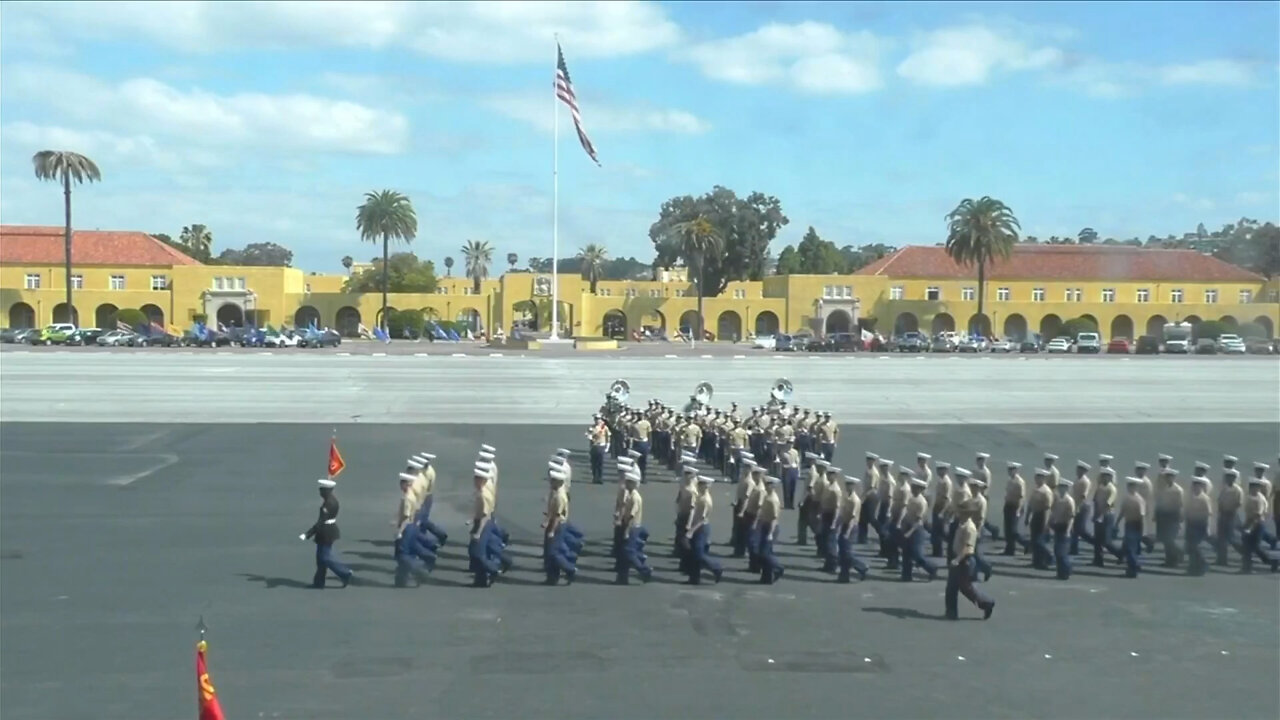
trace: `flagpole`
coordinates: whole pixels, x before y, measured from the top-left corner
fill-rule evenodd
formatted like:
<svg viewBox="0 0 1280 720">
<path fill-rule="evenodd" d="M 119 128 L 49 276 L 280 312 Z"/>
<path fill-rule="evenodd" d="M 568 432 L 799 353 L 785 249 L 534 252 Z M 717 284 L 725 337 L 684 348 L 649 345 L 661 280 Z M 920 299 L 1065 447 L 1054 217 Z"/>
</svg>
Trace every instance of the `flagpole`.
<svg viewBox="0 0 1280 720">
<path fill-rule="evenodd" d="M 336 443 L 336 427 L 332 428 L 331 443 L 331 452 Z M 327 476 L 329 480 L 332 480 L 334 476 L 331 472 L 328 472 L 329 461 L 327 463 Z"/>
<path fill-rule="evenodd" d="M 550 340 L 559 340 L 558 329 L 558 110 L 559 104 L 557 82 L 558 75 L 553 75 L 553 233 L 552 274 L 552 307 Z M 556 48 L 556 72 L 558 73 L 560 50 L 558 40 L 558 33 L 554 33 Z"/>
</svg>

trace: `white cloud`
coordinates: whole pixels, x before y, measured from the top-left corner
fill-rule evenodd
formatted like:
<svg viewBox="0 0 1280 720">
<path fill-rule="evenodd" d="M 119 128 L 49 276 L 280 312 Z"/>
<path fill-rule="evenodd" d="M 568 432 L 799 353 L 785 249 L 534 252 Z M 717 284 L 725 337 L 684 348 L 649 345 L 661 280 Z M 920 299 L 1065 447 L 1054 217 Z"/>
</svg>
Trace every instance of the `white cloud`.
<svg viewBox="0 0 1280 720">
<path fill-rule="evenodd" d="M 709 78 L 740 85 L 790 85 L 801 91 L 816 94 L 862 93 L 880 88 L 879 56 L 884 44 L 869 32 L 844 32 L 828 24 L 813 22 L 796 24 L 770 24 L 743 35 L 700 43 L 678 55 L 692 62 Z"/>
<path fill-rule="evenodd" d="M 969 25 L 960 27 L 948 28 L 924 34 L 914 41 L 913 50 L 898 66 L 897 71 L 899 75 L 917 84 L 948 87 L 985 84 L 996 71 L 1019 71 L 1044 69 L 1058 65 L 1063 61 L 1063 52 L 1057 48 L 1049 46 L 1038 47 L 982 25 Z"/>
<path fill-rule="evenodd" d="M 1280 199 L 1275 191 L 1271 193 L 1255 191 L 1245 191 L 1237 194 L 1235 199 L 1236 203 L 1241 205 L 1260 206 L 1264 205 L 1272 209 L 1275 208 Z"/>
<path fill-rule="evenodd" d="M 56 126 L 44 126 L 22 121 L 5 124 L 0 130 L 7 147 L 21 146 L 24 154 L 32 154 L 44 149 L 69 149 L 90 156 L 106 171 L 112 167 L 157 169 L 186 176 L 189 171 L 217 167 L 225 164 L 225 158 L 213 152 L 186 147 L 181 153 L 166 147 L 147 134 L 123 135 L 100 131 L 83 131 Z"/>
<path fill-rule="evenodd" d="M 703 134 L 711 128 L 708 122 L 686 111 L 675 109 L 658 109 L 642 107 L 623 107 L 596 103 L 580 96 L 579 103 L 584 125 L 589 135 L 638 132 L 650 132 L 680 134 Z M 552 133 L 554 122 L 551 96 L 526 93 L 490 95 L 482 100 L 484 105 L 506 116 L 529 124 L 546 133 Z M 560 106 L 561 131 L 572 127 L 572 121 L 566 107 Z"/>
<path fill-rule="evenodd" d="M 225 96 L 198 89 L 180 90 L 151 78 L 136 78 L 113 84 L 84 75 L 38 66 L 22 65 L 6 68 L 5 96 L 27 104 L 43 103 L 77 121 L 115 126 L 125 133 L 144 126 L 150 133 L 170 135 L 195 145 L 380 154 L 395 154 L 407 144 L 408 122 L 402 115 L 374 109 L 356 103 L 302 94 L 239 93 Z"/>
<path fill-rule="evenodd" d="M 657 4 L 638 2 L 444 2 L 412 3 L 367 1 L 311 3 L 285 2 L 95 2 L 6 4 L 6 20 L 33 21 L 58 30 L 57 35 L 103 39 L 146 40 L 182 52 L 199 54 L 241 49 L 349 48 L 362 49 L 409 48 L 423 55 L 451 60 L 483 63 L 554 62 L 554 33 L 560 33 L 570 58 L 618 56 L 639 53 L 675 43 L 680 30 Z"/>
<path fill-rule="evenodd" d="M 1147 65 L 1136 63 L 1109 63 L 1098 61 L 1081 62 L 1063 71 L 1058 79 L 1078 87 L 1094 97 L 1113 98 L 1131 96 L 1156 87 L 1210 86 L 1223 87 L 1242 87 L 1250 85 L 1258 78 L 1256 65 L 1248 62 L 1224 59 L 1212 59 L 1185 64 Z"/>
<path fill-rule="evenodd" d="M 1215 208 L 1216 204 L 1211 198 L 1194 196 L 1179 192 L 1174 194 L 1172 198 L 1173 202 L 1178 205 L 1196 210 L 1207 211 Z"/>
<path fill-rule="evenodd" d="M 1157 69 L 1160 81 L 1167 85 L 1246 85 L 1254 81 L 1254 67 L 1248 63 L 1232 60 L 1217 59 L 1185 64 L 1168 65 Z"/>
</svg>

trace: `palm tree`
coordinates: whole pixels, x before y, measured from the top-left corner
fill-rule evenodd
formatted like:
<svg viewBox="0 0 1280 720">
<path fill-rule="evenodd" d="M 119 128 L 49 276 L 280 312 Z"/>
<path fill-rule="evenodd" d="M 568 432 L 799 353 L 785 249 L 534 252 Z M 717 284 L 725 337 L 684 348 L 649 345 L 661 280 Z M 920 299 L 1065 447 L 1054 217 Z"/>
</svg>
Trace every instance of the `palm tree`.
<svg viewBox="0 0 1280 720">
<path fill-rule="evenodd" d="M 64 193 L 64 209 L 65 231 L 64 236 L 65 258 L 65 282 L 68 319 L 75 323 L 74 305 L 72 303 L 72 236 L 71 185 L 73 180 L 76 184 L 101 181 L 101 174 L 99 168 L 90 158 L 74 152 L 45 150 L 36 153 L 32 158 L 35 176 L 41 180 L 61 181 Z"/>
<path fill-rule="evenodd" d="M 354 264 L 354 260 L 350 255 L 342 257 L 341 263 L 345 270 L 349 273 Z"/>
<path fill-rule="evenodd" d="M 455 263 L 454 258 L 450 256 L 446 256 L 444 259 L 444 264 L 446 268 L 447 277 L 451 277 L 451 272 L 453 267 Z"/>
<path fill-rule="evenodd" d="M 379 317 L 379 325 L 384 327 L 387 321 L 389 242 L 393 239 L 409 244 L 415 238 L 417 230 L 416 214 L 408 197 L 392 190 L 365 193 L 365 202 L 357 208 L 356 225 L 363 241 L 376 243 L 381 239 L 383 251 L 382 274 L 382 306 Z"/>
<path fill-rule="evenodd" d="M 718 251 L 722 246 L 723 240 L 714 225 L 703 216 L 699 215 L 691 220 L 676 224 L 671 227 L 666 241 L 675 244 L 679 254 L 685 261 L 697 288 L 698 320 L 699 327 L 695 329 L 695 340 L 703 338 L 705 333 L 705 320 L 703 316 L 703 279 L 704 261 L 707 256 Z"/>
<path fill-rule="evenodd" d="M 516 266 L 518 262 L 518 255 L 513 252 L 509 252 L 506 257 L 508 263 L 511 271 L 514 271 Z"/>
<path fill-rule="evenodd" d="M 210 259 L 213 239 L 211 232 L 204 224 L 194 224 L 190 226 L 185 226 L 180 233 L 179 241 L 184 247 L 188 255 L 203 262 Z"/>
<path fill-rule="evenodd" d="M 461 250 L 464 257 L 466 273 L 473 280 L 473 294 L 480 295 L 481 287 L 481 281 L 487 277 L 489 266 L 492 261 L 493 249 L 487 241 L 468 240 Z"/>
<path fill-rule="evenodd" d="M 602 274 L 604 264 L 608 258 L 608 251 L 604 246 L 592 243 L 580 249 L 577 256 L 581 261 L 581 271 L 583 275 L 590 282 L 590 292 L 595 295 L 597 291 L 597 284 Z"/>
<path fill-rule="evenodd" d="M 999 200 L 986 196 L 978 200 L 965 199 L 945 218 L 948 223 L 948 235 L 945 246 L 947 254 L 958 264 L 965 266 L 978 265 L 978 299 L 977 318 L 984 318 L 985 272 L 987 265 L 996 259 L 1008 259 L 1019 238 L 1020 224 L 1009 207 Z"/>
</svg>

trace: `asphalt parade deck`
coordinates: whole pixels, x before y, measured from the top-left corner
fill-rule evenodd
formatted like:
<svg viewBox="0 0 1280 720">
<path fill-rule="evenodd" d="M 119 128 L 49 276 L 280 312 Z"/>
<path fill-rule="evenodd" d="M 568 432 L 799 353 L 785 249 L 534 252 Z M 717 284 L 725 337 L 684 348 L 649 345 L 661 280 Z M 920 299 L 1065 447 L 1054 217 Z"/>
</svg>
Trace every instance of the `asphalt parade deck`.
<svg viewBox="0 0 1280 720">
<path fill-rule="evenodd" d="M 614 587 L 607 546 L 615 483 L 592 487 L 582 454 L 576 457 L 571 516 L 591 541 L 573 587 L 542 587 L 537 542 L 545 491 L 544 460 L 557 447 L 582 448 L 582 426 L 347 425 L 336 428 L 348 469 L 340 478 L 340 557 L 357 572 L 358 586 L 310 591 L 313 546 L 296 537 L 314 521 L 329 434 L 328 426 L 5 423 L 0 432 L 0 718 L 188 718 L 194 711 L 193 647 L 201 614 L 209 628 L 211 673 L 228 718 L 704 718 L 957 717 L 1276 718 L 1280 712 L 1274 680 L 1280 672 L 1280 575 L 1215 570 L 1199 579 L 1153 566 L 1137 581 L 1078 561 L 1076 576 L 1063 583 L 985 545 L 997 573 L 985 587 L 999 603 L 990 622 L 962 601 L 960 622 L 941 622 L 943 581 L 902 583 L 876 559 L 868 581 L 841 586 L 819 571 L 810 549 L 793 546 L 794 513 L 785 514 L 779 549 L 789 573 L 775 586 L 758 586 L 740 561 L 728 559 L 723 583 L 682 586 L 669 553 L 674 489 L 665 470 L 643 488 L 656 582 Z M 1064 468 L 1109 451 L 1122 471 L 1165 450 L 1185 472 L 1197 458 L 1219 465 L 1222 452 L 1274 461 L 1280 429 L 1275 423 L 1178 425 L 940 425 L 849 428 L 837 459 L 850 472 L 860 472 L 864 449 L 906 462 L 919 450 L 965 466 L 977 449 L 991 452 L 997 481 L 990 494 L 998 507 L 1007 458 L 1034 467 L 1043 451 L 1057 452 Z M 392 588 L 391 521 L 403 457 L 424 449 L 439 454 L 439 497 L 433 517 L 452 533 L 436 573 L 417 589 Z M 480 442 L 496 444 L 502 473 L 498 513 L 515 540 L 516 567 L 489 590 L 470 589 L 463 546 L 469 498 L 468 469 Z M 715 485 L 714 541 L 727 539 L 730 485 Z"/>
</svg>

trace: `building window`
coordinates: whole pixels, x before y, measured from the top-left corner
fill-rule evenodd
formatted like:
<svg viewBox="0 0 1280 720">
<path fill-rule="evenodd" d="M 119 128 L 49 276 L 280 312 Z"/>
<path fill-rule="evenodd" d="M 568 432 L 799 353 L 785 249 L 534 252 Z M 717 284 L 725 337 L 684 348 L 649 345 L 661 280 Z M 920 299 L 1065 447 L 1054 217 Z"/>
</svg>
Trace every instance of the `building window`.
<svg viewBox="0 0 1280 720">
<path fill-rule="evenodd" d="M 309 283 L 304 283 L 304 293 L 308 294 L 312 292 L 311 284 Z"/>
<path fill-rule="evenodd" d="M 449 288 L 445 286 L 438 286 L 435 294 L 441 295 L 445 295 L 449 294 Z"/>
<path fill-rule="evenodd" d="M 941 295 L 940 288 L 936 287 L 927 287 L 925 295 L 925 299 L 928 301 L 937 301 L 941 300 Z"/>
<path fill-rule="evenodd" d="M 1253 295 L 1251 290 L 1245 289 L 1240 290 L 1238 295 L 1239 299 L 1239 303 L 1243 304 L 1247 304 L 1252 302 Z"/>
<path fill-rule="evenodd" d="M 1136 290 L 1135 298 L 1137 303 L 1148 303 L 1150 300 L 1150 290 L 1145 288 Z"/>
<path fill-rule="evenodd" d="M 685 297 L 686 295 L 686 290 L 682 289 L 677 289 L 675 292 L 675 296 L 678 297 Z"/>
<path fill-rule="evenodd" d="M 1182 289 L 1172 289 L 1170 295 L 1170 301 L 1173 303 L 1183 303 L 1184 294 Z"/>
<path fill-rule="evenodd" d="M 167 281 L 167 277 L 163 275 L 153 275 L 151 278 L 151 290 L 155 291 L 167 289 L 168 284 Z"/>
<path fill-rule="evenodd" d="M 246 289 L 246 277 L 236 277 L 236 289 L 242 290 Z"/>
<path fill-rule="evenodd" d="M 1082 299 L 1082 290 L 1078 288 L 1069 288 L 1065 290 L 1064 297 L 1064 302 L 1080 302 Z"/>
<path fill-rule="evenodd" d="M 1044 302 L 1046 297 L 1046 292 L 1044 288 L 1033 288 L 1032 295 L 1032 302 Z"/>
<path fill-rule="evenodd" d="M 638 293 L 637 288 L 627 288 L 625 293 L 626 297 L 636 297 Z"/>
<path fill-rule="evenodd" d="M 901 286 L 895 286 L 890 288 L 890 300 L 902 300 L 904 296 L 904 288 Z"/>
<path fill-rule="evenodd" d="M 1010 288 L 1006 287 L 997 288 L 997 301 L 1006 302 L 1010 300 Z"/>
<path fill-rule="evenodd" d="M 824 286 L 823 291 L 822 297 L 825 299 L 830 299 L 835 297 L 834 292 L 834 286 Z"/>
<path fill-rule="evenodd" d="M 976 296 L 976 289 L 971 287 L 962 288 L 962 301 L 971 301 L 975 300 Z"/>
<path fill-rule="evenodd" d="M 611 296 L 611 289 L 607 288 L 598 288 L 597 294 L 600 296 Z"/>
<path fill-rule="evenodd" d="M 1106 288 L 1102 290 L 1101 301 L 1105 303 L 1113 303 L 1115 300 L 1115 288 Z"/>
<path fill-rule="evenodd" d="M 657 298 L 661 297 L 661 289 L 650 289 L 648 294 L 650 298 Z"/>
<path fill-rule="evenodd" d="M 843 297 L 846 299 L 851 299 L 853 290 L 852 286 L 843 286 Z"/>
<path fill-rule="evenodd" d="M 83 275 L 77 274 L 71 276 L 71 283 L 72 289 L 78 290 L 83 289 Z"/>
<path fill-rule="evenodd" d="M 1204 290 L 1204 304 L 1216 304 L 1218 297 L 1218 291 L 1215 289 Z"/>
<path fill-rule="evenodd" d="M 122 275 L 111 275 L 109 286 L 111 290 L 125 290 L 125 277 Z"/>
<path fill-rule="evenodd" d="M 33 290 L 40 289 L 41 283 L 41 276 L 38 274 L 26 274 L 24 287 L 28 290 Z"/>
<path fill-rule="evenodd" d="M 1280 302 L 1280 291 L 1273 290 L 1268 292 L 1268 302 L 1273 303 Z"/>
<path fill-rule="evenodd" d="M 214 277 L 213 280 L 214 289 L 219 290 L 225 289 L 225 282 L 223 277 Z"/>
<path fill-rule="evenodd" d="M 746 289 L 735 289 L 733 296 L 736 299 L 746 299 Z"/>
</svg>

